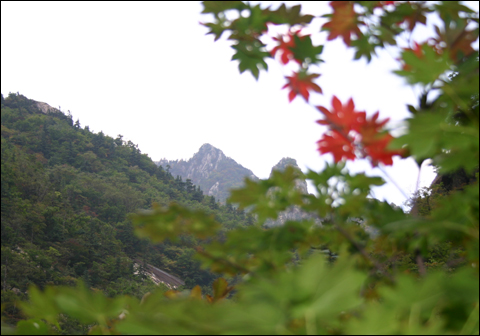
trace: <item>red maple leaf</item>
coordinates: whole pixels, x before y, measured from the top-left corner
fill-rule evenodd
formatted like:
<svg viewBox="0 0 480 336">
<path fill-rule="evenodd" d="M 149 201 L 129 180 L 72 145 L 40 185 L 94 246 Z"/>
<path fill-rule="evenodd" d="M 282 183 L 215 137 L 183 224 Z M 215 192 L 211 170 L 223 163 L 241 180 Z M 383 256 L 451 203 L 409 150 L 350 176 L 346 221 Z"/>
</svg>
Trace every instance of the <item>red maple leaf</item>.
<svg viewBox="0 0 480 336">
<path fill-rule="evenodd" d="M 364 24 L 358 20 L 358 16 L 354 9 L 354 3 L 351 1 L 331 1 L 330 5 L 333 9 L 333 14 L 328 16 L 331 16 L 331 21 L 323 25 L 321 29 L 325 29 L 329 30 L 329 35 L 327 40 L 332 40 L 342 35 L 343 40 L 346 45 L 350 46 L 352 34 L 359 36 L 361 35 L 361 31 L 358 27 L 359 24 Z"/>
<path fill-rule="evenodd" d="M 403 150 L 387 150 L 387 146 L 394 137 L 387 133 L 376 137 L 375 141 L 371 139 L 367 144 L 364 143 L 363 149 L 365 154 L 369 157 L 372 167 L 376 167 L 380 162 L 386 165 L 393 165 L 393 156 L 398 155 L 403 157 Z"/>
<path fill-rule="evenodd" d="M 342 134 L 336 130 L 332 130 L 327 133 L 317 142 L 318 146 L 318 150 L 321 154 L 330 153 L 333 155 L 335 163 L 341 161 L 344 157 L 347 159 L 353 160 L 357 157 L 354 152 L 355 148 L 352 142 L 352 139 L 346 137 Z"/>
<path fill-rule="evenodd" d="M 302 63 L 294 58 L 293 53 L 291 49 L 295 47 L 294 36 L 298 34 L 298 32 L 294 34 L 293 35 L 290 31 L 288 34 L 288 39 L 284 40 L 284 36 L 279 36 L 278 38 L 272 37 L 276 41 L 280 43 L 270 51 L 272 57 L 275 57 L 275 54 L 280 51 L 281 53 L 281 61 L 284 65 L 288 63 L 290 60 L 295 60 L 298 64 Z"/>
<path fill-rule="evenodd" d="M 332 110 L 330 111 L 324 107 L 318 105 L 317 108 L 320 112 L 322 112 L 326 119 L 315 121 L 319 124 L 324 125 L 328 125 L 332 127 L 342 131 L 347 134 L 352 130 L 359 131 L 360 127 L 365 121 L 366 113 L 364 112 L 355 111 L 355 106 L 352 98 L 344 106 L 341 102 L 336 96 L 333 96 L 332 101 Z"/>
<path fill-rule="evenodd" d="M 362 142 L 365 146 L 371 143 L 371 142 L 375 142 L 380 131 L 383 127 L 389 120 L 389 118 L 382 121 L 377 121 L 379 114 L 378 110 L 369 120 L 365 119 L 358 130 L 358 131 L 362 138 Z"/>
<path fill-rule="evenodd" d="M 316 91 L 314 92 L 322 93 L 322 89 L 316 84 L 312 80 L 317 78 L 321 75 L 317 74 L 307 74 L 303 71 L 294 74 L 285 78 L 289 81 L 281 88 L 283 89 L 288 87 L 292 91 L 290 91 L 288 96 L 290 103 L 299 93 L 308 103 L 309 97 L 309 90 Z"/>
<path fill-rule="evenodd" d="M 389 120 L 389 118 L 379 121 L 377 120 L 379 116 L 379 112 L 376 112 L 371 118 L 365 121 L 360 128 L 359 133 L 361 136 L 361 147 L 362 145 L 364 155 L 370 159 L 372 167 L 376 167 L 380 162 L 386 165 L 392 165 L 393 161 L 392 157 L 396 155 L 403 156 L 403 150 L 387 150 L 387 146 L 394 137 L 388 133 L 380 133 L 381 130 Z"/>
<path fill-rule="evenodd" d="M 324 115 L 326 119 L 318 120 L 318 124 L 330 126 L 330 130 L 317 142 L 320 154 L 331 153 L 334 157 L 335 162 L 339 162 L 344 158 L 348 160 L 353 160 L 357 157 L 355 151 L 362 154 L 361 156 L 370 160 L 373 167 L 378 166 L 379 162 L 387 165 L 392 165 L 393 161 L 392 157 L 395 155 L 403 156 L 404 152 L 401 150 L 387 150 L 387 146 L 393 138 L 389 133 L 381 133 L 382 129 L 390 119 L 378 120 L 380 112 L 376 112 L 371 118 L 367 119 L 365 112 L 355 111 L 355 105 L 351 98 L 346 104 L 342 104 L 338 98 L 334 96 L 332 99 L 332 107 L 330 111 L 324 107 L 319 106 L 317 107 Z"/>
</svg>

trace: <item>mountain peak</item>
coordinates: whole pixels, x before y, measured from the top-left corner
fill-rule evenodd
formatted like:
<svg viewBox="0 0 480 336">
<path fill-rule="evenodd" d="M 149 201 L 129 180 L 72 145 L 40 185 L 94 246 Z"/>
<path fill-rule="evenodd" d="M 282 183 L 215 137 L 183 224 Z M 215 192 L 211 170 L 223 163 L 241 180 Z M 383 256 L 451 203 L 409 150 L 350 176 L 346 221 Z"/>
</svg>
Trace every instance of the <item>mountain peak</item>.
<svg viewBox="0 0 480 336">
<path fill-rule="evenodd" d="M 219 149 L 215 147 L 208 143 L 204 143 L 200 148 L 199 151 L 211 150 L 214 149 L 212 150 L 217 150 L 221 151 Z"/>
<path fill-rule="evenodd" d="M 272 173 L 275 170 L 282 171 L 288 166 L 292 166 L 296 168 L 299 168 L 295 159 L 287 157 L 283 157 L 272 169 Z"/>
<path fill-rule="evenodd" d="M 300 169 L 295 159 L 287 157 L 284 157 L 273 167 L 270 176 L 271 177 L 273 173 L 273 171 L 284 171 L 287 166 L 291 166 L 300 170 Z M 296 181 L 295 180 L 296 188 L 300 190 L 303 194 L 308 194 L 307 184 L 305 180 L 302 180 L 298 179 Z"/>
<path fill-rule="evenodd" d="M 170 171 L 174 176 L 179 175 L 186 179 L 191 179 L 193 183 L 200 186 L 204 193 L 217 199 L 224 202 L 229 195 L 230 188 L 237 188 L 243 185 L 243 178 L 246 176 L 256 179 L 256 177 L 251 170 L 245 168 L 226 155 L 219 149 L 205 142 L 200 148 L 188 161 L 176 161 L 160 160 L 157 164 L 166 166 L 168 163 L 171 167 Z"/>
</svg>

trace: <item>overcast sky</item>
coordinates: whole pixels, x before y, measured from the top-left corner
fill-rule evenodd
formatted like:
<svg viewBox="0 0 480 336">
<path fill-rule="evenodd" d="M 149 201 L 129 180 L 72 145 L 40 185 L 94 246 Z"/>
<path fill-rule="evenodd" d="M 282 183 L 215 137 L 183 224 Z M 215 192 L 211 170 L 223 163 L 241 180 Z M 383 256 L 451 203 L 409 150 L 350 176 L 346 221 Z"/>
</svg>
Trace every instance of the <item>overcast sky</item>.
<svg viewBox="0 0 480 336">
<path fill-rule="evenodd" d="M 136 144 L 155 161 L 162 159 L 188 159 L 205 143 L 210 143 L 261 178 L 267 178 L 272 167 L 283 157 L 294 157 L 302 169 L 321 170 L 326 160 L 331 161 L 331 155 L 319 156 L 315 144 L 325 129 L 314 122 L 321 117 L 318 111 L 305 104 L 299 96 L 289 105 L 286 90 L 281 90 L 288 72 L 273 60 L 268 61 L 269 73 L 262 72 L 257 82 L 250 73 L 239 74 L 237 62 L 231 60 L 233 52 L 225 38 L 214 43 L 212 35 L 205 36 L 207 29 L 198 23 L 209 20 L 208 16 L 201 15 L 202 5 L 198 2 L 9 2 L 1 1 L 1 93 L 14 92 L 72 113 L 74 119 L 95 132 L 101 131 L 112 137 L 120 135 Z M 352 96 L 357 107 L 369 114 L 380 111 L 380 117 L 390 117 L 389 127 L 401 132 L 400 121 L 409 116 L 405 104 L 416 105 L 418 92 L 405 85 L 403 80 L 391 73 L 398 65 L 392 50 L 380 53 L 368 66 L 365 61 L 353 61 L 353 53 L 338 39 L 327 44 L 321 57 L 326 61 L 317 70 L 322 74 L 317 82 L 325 93 L 312 98 L 314 104 L 329 107 L 333 94 L 344 102 Z M 413 160 L 396 160 L 394 166 L 386 168 L 389 174 L 408 195 L 415 190 L 419 172 Z M 406 197 L 390 182 L 386 187 L 375 189 L 375 197 L 401 205 Z M 302 13 L 320 16 L 330 11 L 328 2 L 305 2 Z M 378 169 L 372 170 L 368 162 L 357 161 L 349 166 L 353 172 L 365 171 L 373 175 L 383 175 Z M 324 43 L 327 35 L 318 31 L 324 20 L 316 18 L 312 24 L 313 42 Z M 431 167 L 422 167 L 419 186 L 429 185 L 434 177 Z M 478 3 L 470 2 L 473 7 L 478 11 Z"/>
</svg>

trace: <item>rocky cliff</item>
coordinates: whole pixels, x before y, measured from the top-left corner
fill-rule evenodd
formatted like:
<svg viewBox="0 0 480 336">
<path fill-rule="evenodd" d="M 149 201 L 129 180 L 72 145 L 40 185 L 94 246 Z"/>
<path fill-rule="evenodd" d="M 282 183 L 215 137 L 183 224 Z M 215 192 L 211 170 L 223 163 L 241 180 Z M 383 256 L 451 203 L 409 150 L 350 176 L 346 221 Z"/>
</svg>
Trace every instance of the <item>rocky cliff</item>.
<svg viewBox="0 0 480 336">
<path fill-rule="evenodd" d="M 302 210 L 297 206 L 291 206 L 286 210 L 280 213 L 276 221 L 270 219 L 266 221 L 264 225 L 268 227 L 282 225 L 287 221 L 296 221 L 310 219 L 314 219 L 317 224 L 321 225 L 321 220 L 312 215 L 307 213 Z M 282 158 L 272 169 L 271 176 L 274 170 L 282 171 L 288 166 L 292 166 L 295 168 L 300 169 L 297 164 L 296 160 L 291 158 Z M 308 195 L 308 192 L 306 180 L 297 179 L 295 182 L 295 187 L 301 192 Z"/>
<path fill-rule="evenodd" d="M 212 196 L 224 203 L 227 197 L 228 199 L 230 189 L 242 186 L 245 177 L 249 177 L 253 179 L 257 179 L 253 172 L 239 164 L 231 158 L 226 156 L 221 150 L 209 144 L 205 144 L 200 147 L 198 152 L 194 154 L 192 158 L 187 161 L 183 160 L 168 160 L 164 159 L 157 162 L 157 165 L 161 165 L 165 170 L 169 170 L 174 177 L 180 175 L 184 180 L 191 179 L 193 184 L 198 185 L 206 195 Z"/>
<path fill-rule="evenodd" d="M 192 158 L 187 161 L 183 160 L 161 160 L 155 163 L 170 171 L 175 178 L 179 174 L 184 180 L 191 179 L 193 184 L 199 185 L 205 194 L 212 196 L 224 203 L 229 196 L 229 192 L 231 188 L 237 188 L 242 186 L 244 178 L 258 179 L 249 169 L 245 168 L 230 158 L 225 156 L 223 152 L 209 144 L 204 144 Z M 264 226 L 273 226 L 282 225 L 289 220 L 301 220 L 314 218 L 317 223 L 321 226 L 321 220 L 303 211 L 297 206 L 293 206 L 288 209 L 280 213 L 277 220 L 267 220 Z M 274 170 L 282 171 L 288 166 L 292 166 L 299 169 L 296 160 L 291 158 L 282 158 L 272 169 L 272 174 Z M 306 194 L 308 193 L 306 180 L 296 180 L 296 188 Z"/>
</svg>

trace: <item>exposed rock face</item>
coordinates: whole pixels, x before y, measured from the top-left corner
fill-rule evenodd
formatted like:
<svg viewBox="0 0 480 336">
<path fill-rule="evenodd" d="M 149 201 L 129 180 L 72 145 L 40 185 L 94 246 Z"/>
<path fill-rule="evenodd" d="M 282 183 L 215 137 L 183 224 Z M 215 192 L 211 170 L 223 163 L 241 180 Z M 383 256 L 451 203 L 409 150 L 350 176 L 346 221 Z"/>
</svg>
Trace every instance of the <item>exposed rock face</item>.
<svg viewBox="0 0 480 336">
<path fill-rule="evenodd" d="M 173 289 L 177 288 L 177 287 L 185 285 L 185 282 L 177 277 L 155 267 L 149 264 L 145 264 L 145 274 L 156 284 L 162 283 L 168 287 L 168 288 Z M 134 268 L 135 270 L 134 274 L 138 274 L 140 269 L 141 261 L 137 259 L 133 259 L 135 260 Z"/>
<path fill-rule="evenodd" d="M 283 225 L 287 221 L 296 221 L 309 219 L 313 218 L 318 225 L 321 225 L 321 220 L 317 217 L 311 214 L 306 213 L 297 206 L 291 206 L 286 210 L 278 214 L 278 219 L 274 221 L 270 219 L 266 221 L 264 225 L 268 227 L 273 226 Z M 288 166 L 292 166 L 295 168 L 299 169 L 295 159 L 289 158 L 282 158 L 279 163 L 272 168 L 271 176 L 274 170 L 282 171 Z M 307 184 L 305 180 L 296 179 L 295 184 L 295 188 L 304 194 L 308 194 Z"/>
<path fill-rule="evenodd" d="M 200 186 L 204 193 L 217 199 L 223 202 L 228 198 L 230 189 L 242 187 L 244 178 L 248 176 L 253 179 L 258 179 L 250 170 L 245 168 L 227 156 L 220 150 L 209 144 L 203 144 L 198 151 L 189 161 L 181 160 L 170 161 L 164 159 L 157 162 L 157 165 L 162 165 L 166 170 L 168 164 L 170 167 L 170 171 L 175 178 L 179 174 L 184 180 L 191 179 L 193 184 Z"/>
<path fill-rule="evenodd" d="M 46 114 L 50 111 L 58 111 L 58 109 L 52 107 L 46 103 L 42 102 L 35 101 L 36 105 L 36 106 L 42 113 Z"/>
<path fill-rule="evenodd" d="M 270 176 L 271 177 L 274 170 L 281 171 L 283 171 L 287 166 L 291 166 L 295 168 L 300 169 L 297 164 L 296 160 L 291 158 L 286 157 L 288 158 L 282 158 L 272 169 Z M 305 180 L 303 180 L 297 179 L 295 182 L 297 190 L 298 188 L 302 193 L 306 194 L 308 193 L 307 184 Z"/>
</svg>

